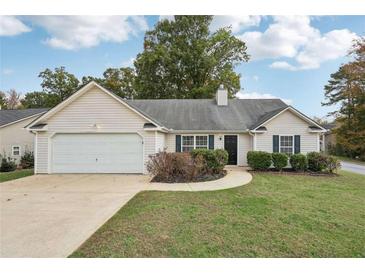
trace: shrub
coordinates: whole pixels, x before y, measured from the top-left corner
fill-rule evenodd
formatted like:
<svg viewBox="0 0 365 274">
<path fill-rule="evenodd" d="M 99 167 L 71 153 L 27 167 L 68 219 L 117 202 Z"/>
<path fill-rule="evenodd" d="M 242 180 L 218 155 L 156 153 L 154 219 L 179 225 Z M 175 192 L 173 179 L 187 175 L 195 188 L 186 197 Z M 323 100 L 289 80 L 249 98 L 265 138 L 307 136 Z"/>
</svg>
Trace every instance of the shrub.
<svg viewBox="0 0 365 274">
<path fill-rule="evenodd" d="M 33 152 L 25 152 L 23 156 L 22 156 L 20 161 L 21 167 L 25 169 L 26 168 L 33 168 L 34 166 L 34 157 Z"/>
<path fill-rule="evenodd" d="M 201 155 L 197 155 L 194 159 L 189 153 L 168 153 L 164 151 L 156 154 L 157 155 L 150 156 L 150 160 L 147 164 L 147 169 L 149 173 L 151 173 L 156 181 L 167 182 L 177 182 L 190 181 L 200 176 L 205 173 L 206 169 L 206 163 L 204 159 Z"/>
<path fill-rule="evenodd" d="M 268 170 L 271 165 L 272 158 L 270 153 L 262 151 L 249 151 L 247 154 L 247 160 L 248 164 L 252 169 L 257 170 Z"/>
<path fill-rule="evenodd" d="M 280 171 L 286 166 L 287 166 L 288 162 L 288 158 L 287 154 L 283 153 L 274 152 L 276 153 L 272 153 L 272 161 L 274 168 Z"/>
<path fill-rule="evenodd" d="M 326 156 L 326 170 L 330 173 L 336 173 L 337 171 L 341 166 L 340 162 L 336 157 L 330 156 Z"/>
<path fill-rule="evenodd" d="M 10 157 L 6 158 L 4 156 L 1 161 L 0 172 L 7 172 L 14 171 L 16 169 L 16 165 L 14 161 L 12 161 Z"/>
<path fill-rule="evenodd" d="M 326 161 L 326 157 L 325 155 L 318 152 L 309 152 L 307 155 L 308 165 L 308 169 L 311 171 L 315 172 L 319 172 L 323 171 L 326 167 L 327 166 Z"/>
<path fill-rule="evenodd" d="M 205 149 L 195 149 L 190 153 L 194 159 L 199 156 L 200 156 L 205 160 L 207 169 L 206 171 L 211 174 L 219 174 L 223 172 L 224 167 L 228 162 L 228 152 L 222 149 L 213 150 Z"/>
<path fill-rule="evenodd" d="M 307 158 L 304 154 L 292 154 L 289 161 L 291 166 L 293 170 L 298 171 L 304 171 L 306 170 L 308 165 Z"/>
</svg>

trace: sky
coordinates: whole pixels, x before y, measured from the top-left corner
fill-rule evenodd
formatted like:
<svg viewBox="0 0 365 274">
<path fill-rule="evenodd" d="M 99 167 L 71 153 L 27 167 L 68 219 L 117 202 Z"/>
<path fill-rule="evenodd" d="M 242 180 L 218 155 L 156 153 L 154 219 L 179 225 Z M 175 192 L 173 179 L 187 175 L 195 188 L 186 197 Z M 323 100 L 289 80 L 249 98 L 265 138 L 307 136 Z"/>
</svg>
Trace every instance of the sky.
<svg viewBox="0 0 365 274">
<path fill-rule="evenodd" d="M 280 98 L 310 116 L 324 117 L 336 107 L 322 107 L 321 103 L 324 99 L 324 85 L 328 82 L 331 73 L 335 72 L 341 64 L 349 60 L 347 53 L 354 39 L 365 34 L 365 16 L 243 16 L 215 16 L 210 27 L 212 32 L 222 27 L 230 26 L 234 35 L 246 43 L 251 58 L 249 62 L 238 65 L 235 69 L 241 76 L 241 90 L 236 96 L 240 98 Z M 27 92 L 41 90 L 38 74 L 45 69 L 65 66 L 67 71 L 81 79 L 82 76 L 101 76 L 106 68 L 111 67 L 132 66 L 134 58 L 143 48 L 143 40 L 145 31 L 152 28 L 161 19 L 173 20 L 171 16 L 0 16 L 0 90 L 5 91 L 14 89 L 23 94 Z"/>
</svg>

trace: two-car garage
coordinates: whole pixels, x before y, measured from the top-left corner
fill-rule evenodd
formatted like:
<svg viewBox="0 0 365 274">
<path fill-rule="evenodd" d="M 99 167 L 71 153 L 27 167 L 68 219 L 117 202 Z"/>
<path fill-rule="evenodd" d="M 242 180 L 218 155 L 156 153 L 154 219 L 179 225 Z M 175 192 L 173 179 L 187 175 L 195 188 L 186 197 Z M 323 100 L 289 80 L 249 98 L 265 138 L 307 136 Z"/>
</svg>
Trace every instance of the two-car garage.
<svg viewBox="0 0 365 274">
<path fill-rule="evenodd" d="M 143 173 L 143 140 L 141 136 L 135 133 L 57 133 L 51 139 L 51 172 L 54 173 Z"/>
</svg>

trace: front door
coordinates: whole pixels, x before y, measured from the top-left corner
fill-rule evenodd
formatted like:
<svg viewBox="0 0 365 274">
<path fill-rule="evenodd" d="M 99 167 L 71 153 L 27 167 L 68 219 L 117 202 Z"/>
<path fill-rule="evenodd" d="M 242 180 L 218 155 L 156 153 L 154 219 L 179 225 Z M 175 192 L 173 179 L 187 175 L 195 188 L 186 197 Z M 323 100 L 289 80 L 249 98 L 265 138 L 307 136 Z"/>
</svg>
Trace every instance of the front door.
<svg viewBox="0 0 365 274">
<path fill-rule="evenodd" d="M 237 165 L 237 135 L 225 135 L 224 138 L 224 147 L 225 149 L 228 153 L 228 165 Z"/>
</svg>

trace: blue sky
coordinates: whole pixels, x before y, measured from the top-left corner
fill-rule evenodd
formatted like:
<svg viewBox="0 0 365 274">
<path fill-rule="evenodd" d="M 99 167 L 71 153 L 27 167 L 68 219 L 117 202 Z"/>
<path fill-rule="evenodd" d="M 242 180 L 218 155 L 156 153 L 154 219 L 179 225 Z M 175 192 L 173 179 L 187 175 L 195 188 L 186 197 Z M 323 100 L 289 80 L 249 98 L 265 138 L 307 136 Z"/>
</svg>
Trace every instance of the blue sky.
<svg viewBox="0 0 365 274">
<path fill-rule="evenodd" d="M 322 107 L 320 103 L 323 99 L 323 86 L 327 83 L 330 74 L 336 71 L 339 65 L 347 60 L 346 53 L 351 44 L 352 39 L 364 35 L 365 16 L 283 16 L 279 17 L 265 16 L 220 16 L 214 18 L 211 28 L 213 32 L 217 28 L 230 25 L 234 34 L 247 43 L 248 51 L 252 57 L 249 62 L 239 65 L 235 70 L 241 74 L 241 86 L 243 90 L 238 95 L 242 98 L 262 98 L 275 97 L 282 98 L 310 116 L 324 116 L 334 108 Z M 57 16 L 15 17 L 11 16 L 0 18 L 1 74 L 0 89 L 6 91 L 13 88 L 22 93 L 41 90 L 38 73 L 46 68 L 65 66 L 67 70 L 80 78 L 85 75 L 100 76 L 106 68 L 130 65 L 137 53 L 142 51 L 144 32 L 155 24 L 162 17 L 156 16 L 135 16 L 131 17 L 119 16 L 80 17 L 70 16 L 65 17 Z"/>
</svg>

